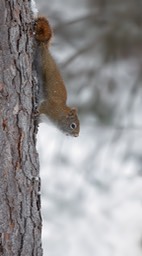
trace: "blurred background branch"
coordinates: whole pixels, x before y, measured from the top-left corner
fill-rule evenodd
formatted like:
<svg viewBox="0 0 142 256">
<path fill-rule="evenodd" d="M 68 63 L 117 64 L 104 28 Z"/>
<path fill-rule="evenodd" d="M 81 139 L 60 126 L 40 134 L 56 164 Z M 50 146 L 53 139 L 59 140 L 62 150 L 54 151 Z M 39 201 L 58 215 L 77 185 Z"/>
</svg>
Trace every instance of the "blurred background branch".
<svg viewBox="0 0 142 256">
<path fill-rule="evenodd" d="M 81 135 L 76 141 L 68 140 L 52 128 L 48 126 L 51 141 L 47 138 L 49 149 L 45 150 L 47 127 L 43 125 L 40 130 L 38 145 L 41 158 L 41 169 L 43 177 L 43 213 L 45 221 L 44 241 L 48 240 L 48 245 L 44 244 L 45 249 L 47 248 L 49 256 L 59 255 L 64 256 L 90 256 L 94 255 L 103 256 L 109 256 L 113 255 L 120 256 L 140 256 L 142 252 L 141 246 L 142 234 L 142 195 L 141 191 L 142 183 L 142 138 L 141 134 L 142 126 L 142 117 L 141 113 L 142 105 L 142 14 L 142 0 L 73 0 L 63 1 L 53 0 L 47 2 L 43 0 L 38 3 L 41 13 L 48 16 L 54 30 L 54 37 L 51 49 L 52 53 L 57 61 L 67 86 L 69 103 L 78 106 L 81 123 Z"/>
</svg>

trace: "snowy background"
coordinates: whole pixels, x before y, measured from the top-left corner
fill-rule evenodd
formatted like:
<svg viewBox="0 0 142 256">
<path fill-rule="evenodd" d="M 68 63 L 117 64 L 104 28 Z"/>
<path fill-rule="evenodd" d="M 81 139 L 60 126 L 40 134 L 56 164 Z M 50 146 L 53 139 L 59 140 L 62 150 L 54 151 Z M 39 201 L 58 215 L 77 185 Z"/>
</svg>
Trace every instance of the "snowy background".
<svg viewBox="0 0 142 256">
<path fill-rule="evenodd" d="M 81 132 L 78 138 L 68 138 L 50 124 L 41 124 L 38 135 L 38 151 L 40 156 L 42 187 L 43 242 L 44 256 L 142 256 L 142 113 L 142 0 L 47 0 L 39 0 L 37 6 L 40 14 L 48 17 L 54 30 L 54 37 L 51 48 L 51 52 L 59 66 L 67 87 L 69 105 L 78 107 L 81 124 Z"/>
</svg>

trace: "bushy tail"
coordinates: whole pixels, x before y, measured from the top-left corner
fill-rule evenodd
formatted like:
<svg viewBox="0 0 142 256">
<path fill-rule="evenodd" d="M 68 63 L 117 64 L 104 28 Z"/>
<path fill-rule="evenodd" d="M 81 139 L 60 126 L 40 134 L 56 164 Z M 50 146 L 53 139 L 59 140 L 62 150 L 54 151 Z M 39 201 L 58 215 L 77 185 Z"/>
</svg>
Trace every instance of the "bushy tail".
<svg viewBox="0 0 142 256">
<path fill-rule="evenodd" d="M 52 36 L 52 30 L 47 19 L 44 17 L 40 17 L 36 19 L 35 24 L 35 37 L 37 41 L 42 42 L 48 43 L 50 40 Z"/>
</svg>

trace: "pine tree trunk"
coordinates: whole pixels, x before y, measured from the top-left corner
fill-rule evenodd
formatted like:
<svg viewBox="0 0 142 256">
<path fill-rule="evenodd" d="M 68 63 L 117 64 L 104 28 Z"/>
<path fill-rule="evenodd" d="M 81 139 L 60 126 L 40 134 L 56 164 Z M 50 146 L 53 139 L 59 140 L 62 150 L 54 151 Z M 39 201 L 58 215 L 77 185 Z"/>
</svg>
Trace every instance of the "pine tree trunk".
<svg viewBox="0 0 142 256">
<path fill-rule="evenodd" d="M 33 56 L 32 52 L 33 48 L 32 23 L 32 16 L 30 8 L 30 1 L 26 0 L 0 0 L 0 255 L 9 256 L 42 256 L 41 239 L 41 226 L 40 203 L 40 197 L 39 193 L 40 185 L 38 156 L 35 147 L 35 122 L 32 114 L 35 104 L 35 98 L 31 95 L 35 95 L 35 88 L 32 75 L 32 60 Z"/>
</svg>

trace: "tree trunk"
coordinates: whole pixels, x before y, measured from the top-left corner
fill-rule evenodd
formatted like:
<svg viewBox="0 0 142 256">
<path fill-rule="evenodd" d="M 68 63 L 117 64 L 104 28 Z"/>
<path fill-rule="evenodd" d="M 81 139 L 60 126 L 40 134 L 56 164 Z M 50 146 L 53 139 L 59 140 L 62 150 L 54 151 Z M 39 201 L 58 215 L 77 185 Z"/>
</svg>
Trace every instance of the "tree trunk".
<svg viewBox="0 0 142 256">
<path fill-rule="evenodd" d="M 30 8 L 30 0 L 0 0 L 0 255 L 9 256 L 38 256 L 42 255 L 41 240 L 41 226 L 40 203 L 40 196 L 39 192 L 40 188 L 39 169 L 38 156 L 35 147 L 35 143 L 36 127 L 32 112 L 35 107 L 35 86 L 33 82 L 32 63 L 33 38 L 32 33 L 32 14 Z"/>
</svg>

